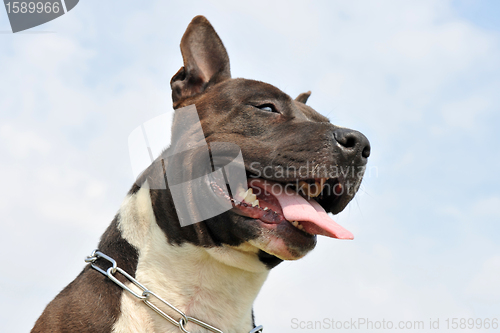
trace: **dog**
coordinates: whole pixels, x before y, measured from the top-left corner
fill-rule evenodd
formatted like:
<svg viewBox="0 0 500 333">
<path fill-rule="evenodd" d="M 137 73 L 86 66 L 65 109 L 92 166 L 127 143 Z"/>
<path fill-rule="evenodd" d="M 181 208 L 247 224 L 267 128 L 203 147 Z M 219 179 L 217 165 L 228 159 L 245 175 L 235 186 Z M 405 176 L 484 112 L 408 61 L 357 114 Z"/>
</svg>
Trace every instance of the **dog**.
<svg viewBox="0 0 500 333">
<path fill-rule="evenodd" d="M 264 82 L 231 77 L 229 60 L 225 47 L 209 21 L 204 16 L 197 16 L 189 24 L 180 44 L 184 65 L 171 79 L 174 114 L 171 144 L 140 176 L 130 190 L 114 219 L 102 236 L 97 250 L 87 259 L 88 265 L 46 308 L 32 329 L 32 333 L 45 332 L 253 332 L 262 331 L 254 322 L 252 305 L 270 270 L 284 260 L 300 259 L 315 247 L 318 235 L 351 240 L 352 234 L 332 220 L 326 213 L 338 214 L 351 201 L 359 187 L 370 152 L 369 140 L 359 132 L 331 124 L 328 119 L 306 105 L 310 92 L 304 93 L 293 99 L 277 88 Z M 214 148 L 217 144 L 231 156 L 240 153 L 243 159 L 241 164 L 248 182 L 240 188 L 217 193 L 218 186 L 214 179 L 194 185 L 185 181 L 204 168 L 202 161 L 208 146 L 214 165 L 228 162 L 223 157 L 215 161 Z M 206 198 L 215 206 L 221 202 L 230 203 L 231 208 L 217 215 L 182 226 L 174 197 L 173 182 L 165 177 L 167 169 L 179 177 L 176 185 L 186 194 L 185 207 L 192 216 L 201 216 L 207 206 L 201 207 L 193 195 Z M 201 139 L 192 139 L 201 133 L 185 123 L 186 108 L 194 105 L 203 132 Z M 211 166 L 206 174 L 214 173 L 215 166 Z M 205 141 L 206 145 L 197 145 L 199 140 Z M 179 149 L 182 144 L 191 149 Z"/>
</svg>

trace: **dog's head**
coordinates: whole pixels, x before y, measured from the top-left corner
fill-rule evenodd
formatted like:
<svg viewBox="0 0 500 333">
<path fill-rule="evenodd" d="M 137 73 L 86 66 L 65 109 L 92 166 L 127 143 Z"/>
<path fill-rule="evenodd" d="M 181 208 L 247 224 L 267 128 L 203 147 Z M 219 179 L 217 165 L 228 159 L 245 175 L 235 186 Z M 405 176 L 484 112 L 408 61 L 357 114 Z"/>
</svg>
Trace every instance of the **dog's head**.
<svg viewBox="0 0 500 333">
<path fill-rule="evenodd" d="M 208 247 L 227 245 L 256 253 L 262 261 L 271 266 L 283 259 L 298 259 L 315 247 L 317 234 L 338 238 L 351 239 L 352 234 L 334 222 L 326 213 L 340 213 L 353 198 L 360 184 L 370 151 L 369 141 L 361 133 L 331 124 L 328 119 L 305 104 L 310 94 L 305 92 L 294 99 L 270 84 L 252 80 L 231 78 L 229 60 L 226 50 L 214 29 L 203 16 L 193 18 L 182 39 L 181 48 L 184 65 L 171 79 L 173 104 L 176 111 L 172 132 L 172 143 L 167 152 L 175 151 L 176 146 L 192 140 L 197 135 L 181 124 L 184 120 L 183 107 L 195 104 L 205 139 L 213 154 L 214 142 L 223 147 L 227 142 L 227 150 L 237 147 L 241 150 L 248 183 L 229 193 L 223 193 L 212 178 L 196 189 L 192 184 L 185 185 L 189 210 L 201 212 L 206 208 L 189 199 L 189 193 L 203 193 L 204 197 L 212 197 L 232 203 L 231 210 L 193 225 L 179 227 L 176 215 L 155 211 L 160 225 L 165 231 L 170 242 L 181 243 L 185 241 Z M 193 173 L 203 152 L 197 154 L 195 149 L 169 165 L 178 174 Z M 153 192 L 153 203 L 159 207 L 172 204 L 170 190 Z M 216 168 L 218 161 L 213 161 Z"/>
</svg>

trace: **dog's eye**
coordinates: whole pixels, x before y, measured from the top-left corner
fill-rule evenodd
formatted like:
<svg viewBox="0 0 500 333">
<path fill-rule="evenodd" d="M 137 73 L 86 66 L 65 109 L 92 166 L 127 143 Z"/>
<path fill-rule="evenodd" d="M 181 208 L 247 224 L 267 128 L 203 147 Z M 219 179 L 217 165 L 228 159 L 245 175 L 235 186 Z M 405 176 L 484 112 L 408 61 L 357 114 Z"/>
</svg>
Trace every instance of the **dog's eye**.
<svg viewBox="0 0 500 333">
<path fill-rule="evenodd" d="M 259 109 L 264 111 L 278 113 L 278 112 L 273 104 L 262 104 L 264 105 L 260 105 L 256 107 L 259 108 Z"/>
</svg>

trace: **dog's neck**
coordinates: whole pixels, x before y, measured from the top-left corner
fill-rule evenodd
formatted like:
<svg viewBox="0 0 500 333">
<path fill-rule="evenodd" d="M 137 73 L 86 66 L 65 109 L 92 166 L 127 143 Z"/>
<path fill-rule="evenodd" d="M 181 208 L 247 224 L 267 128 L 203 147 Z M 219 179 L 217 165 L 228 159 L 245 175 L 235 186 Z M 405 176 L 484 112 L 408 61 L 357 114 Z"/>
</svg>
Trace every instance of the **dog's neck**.
<svg viewBox="0 0 500 333">
<path fill-rule="evenodd" d="M 188 315 L 204 321 L 225 332 L 247 332 L 253 327 L 252 318 L 252 305 L 269 271 L 257 258 L 257 250 L 249 245 L 242 245 L 236 248 L 227 246 L 208 248 L 200 247 L 187 243 L 178 246 L 169 244 L 164 233 L 157 224 L 151 202 L 149 190 L 146 183 L 137 193 L 127 196 L 119 212 L 119 228 L 124 238 L 139 250 L 139 258 L 135 278 L 149 289 Z M 115 325 L 115 332 L 128 329 L 132 326 L 137 326 L 139 332 L 177 332 L 177 328 L 126 293 L 122 297 L 122 316 Z M 194 333 L 202 329 L 198 326 L 189 323 L 188 330 Z M 137 321 L 137 313 L 141 313 L 141 324 L 131 323 L 130 317 Z M 180 317 L 172 311 L 165 311 L 175 318 Z"/>
</svg>

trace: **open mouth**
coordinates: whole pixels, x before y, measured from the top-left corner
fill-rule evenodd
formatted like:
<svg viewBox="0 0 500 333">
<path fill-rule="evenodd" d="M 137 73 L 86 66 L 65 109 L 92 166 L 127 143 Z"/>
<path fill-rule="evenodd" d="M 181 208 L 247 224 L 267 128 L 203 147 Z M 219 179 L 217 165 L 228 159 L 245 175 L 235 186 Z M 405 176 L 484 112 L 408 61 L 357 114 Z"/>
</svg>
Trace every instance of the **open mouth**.
<svg viewBox="0 0 500 333">
<path fill-rule="evenodd" d="M 228 193 L 220 189 L 216 182 L 211 182 L 212 189 L 218 194 L 223 196 L 232 203 L 234 213 L 258 220 L 269 226 L 285 223 L 290 224 L 300 233 L 307 235 L 321 235 L 341 239 L 353 239 L 353 234 L 335 222 L 328 214 L 319 202 L 327 202 L 331 205 L 340 198 L 343 189 L 341 183 L 336 179 L 321 178 L 282 183 L 260 178 L 254 178 L 250 176 L 247 183 L 248 188 L 240 186 L 235 193 Z"/>
</svg>

